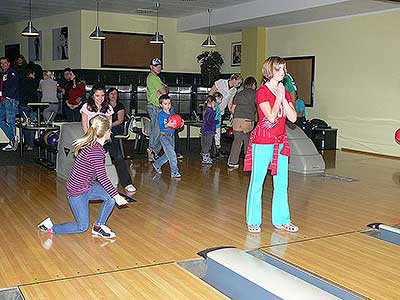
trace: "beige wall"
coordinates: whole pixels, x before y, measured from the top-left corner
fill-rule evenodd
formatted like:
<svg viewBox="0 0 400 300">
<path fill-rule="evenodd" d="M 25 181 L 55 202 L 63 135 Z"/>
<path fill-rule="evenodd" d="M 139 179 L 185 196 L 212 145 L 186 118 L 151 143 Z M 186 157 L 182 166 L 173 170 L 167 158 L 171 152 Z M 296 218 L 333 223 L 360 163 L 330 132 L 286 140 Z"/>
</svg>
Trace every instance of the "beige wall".
<svg viewBox="0 0 400 300">
<path fill-rule="evenodd" d="M 359 150 L 390 155 L 400 156 L 400 147 L 393 139 L 395 129 L 400 127 L 400 111 L 399 107 L 400 83 L 400 71 L 398 59 L 400 51 L 400 40 L 397 35 L 400 27 L 400 12 L 385 12 L 387 13 L 374 14 L 287 27 L 268 29 L 267 55 L 294 56 L 302 56 L 315 55 L 316 59 L 315 84 L 316 93 L 314 107 L 306 109 L 309 118 L 320 118 L 327 121 L 331 126 L 338 129 L 338 146 Z"/>
<path fill-rule="evenodd" d="M 79 11 L 35 19 L 32 21 L 36 29 L 42 32 L 42 61 L 39 62 L 44 69 L 62 69 L 66 67 L 76 68 L 80 68 L 81 62 L 80 48 L 81 46 L 80 38 L 81 34 L 81 14 Z M 0 54 L 4 55 L 4 46 L 7 44 L 19 43 L 21 48 L 21 52 L 28 60 L 28 38 L 21 36 L 21 32 L 28 23 L 25 21 L 16 23 L 0 26 L 0 35 L 1 39 L 0 46 Z M 67 27 L 69 28 L 69 60 L 52 61 L 52 29 L 54 28 Z"/>
</svg>

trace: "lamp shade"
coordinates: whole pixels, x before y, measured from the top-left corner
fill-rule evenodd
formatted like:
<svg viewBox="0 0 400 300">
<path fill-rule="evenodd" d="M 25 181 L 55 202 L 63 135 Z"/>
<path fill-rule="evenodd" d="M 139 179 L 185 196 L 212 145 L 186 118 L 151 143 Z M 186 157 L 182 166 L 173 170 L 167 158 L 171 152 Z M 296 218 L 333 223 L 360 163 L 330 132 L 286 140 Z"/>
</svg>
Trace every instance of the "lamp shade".
<svg viewBox="0 0 400 300">
<path fill-rule="evenodd" d="M 163 35 L 161 34 L 157 31 L 153 37 L 151 38 L 150 43 L 155 44 L 164 44 L 164 42 Z"/>
<path fill-rule="evenodd" d="M 37 29 L 33 26 L 32 21 L 28 21 L 28 25 L 25 27 L 21 33 L 21 35 L 30 37 L 39 36 L 39 33 Z"/>
<path fill-rule="evenodd" d="M 94 31 L 90 34 L 89 38 L 95 40 L 104 40 L 106 38 L 102 31 L 101 31 L 99 26 L 96 26 Z"/>
<path fill-rule="evenodd" d="M 211 36 L 212 35 L 209 35 L 206 40 L 202 43 L 202 47 L 215 47 L 216 45 L 216 44 L 213 40 Z"/>
</svg>

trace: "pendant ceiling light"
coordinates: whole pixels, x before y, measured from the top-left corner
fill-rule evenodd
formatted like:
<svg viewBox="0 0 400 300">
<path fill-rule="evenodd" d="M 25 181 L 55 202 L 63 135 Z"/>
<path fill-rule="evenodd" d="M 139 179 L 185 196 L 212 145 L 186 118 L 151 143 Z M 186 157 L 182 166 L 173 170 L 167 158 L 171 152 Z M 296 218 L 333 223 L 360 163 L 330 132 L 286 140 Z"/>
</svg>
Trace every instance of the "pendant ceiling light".
<svg viewBox="0 0 400 300">
<path fill-rule="evenodd" d="M 29 19 L 28 24 L 23 30 L 21 33 L 22 36 L 32 37 L 37 36 L 39 36 L 39 33 L 37 29 L 33 26 L 32 21 L 32 5 L 31 0 L 29 0 Z"/>
<path fill-rule="evenodd" d="M 99 26 L 99 4 L 100 0 L 96 0 L 96 26 L 94 31 L 90 34 L 89 38 L 95 40 L 102 40 L 106 39 L 105 35 L 104 34 L 101 30 Z"/>
<path fill-rule="evenodd" d="M 202 43 L 202 47 L 215 47 L 216 45 L 216 44 L 213 40 L 211 36 L 211 18 L 210 20 L 211 13 L 211 9 L 206 10 L 208 11 L 209 22 L 208 23 L 209 34 L 206 40 Z"/>
<path fill-rule="evenodd" d="M 150 43 L 157 44 L 164 44 L 164 41 L 162 33 L 161 35 L 158 28 L 158 16 L 160 3 L 157 2 L 156 4 L 157 22 L 157 29 L 155 35 L 151 38 Z"/>
</svg>

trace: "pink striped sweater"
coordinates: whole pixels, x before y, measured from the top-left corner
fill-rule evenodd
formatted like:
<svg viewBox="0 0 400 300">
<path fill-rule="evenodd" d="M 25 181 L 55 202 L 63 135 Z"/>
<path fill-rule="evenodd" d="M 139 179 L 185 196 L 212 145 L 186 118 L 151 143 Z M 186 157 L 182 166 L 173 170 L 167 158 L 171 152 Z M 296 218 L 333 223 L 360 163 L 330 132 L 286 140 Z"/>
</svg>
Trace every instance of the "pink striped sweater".
<svg viewBox="0 0 400 300">
<path fill-rule="evenodd" d="M 83 147 L 78 154 L 71 169 L 67 182 L 67 196 L 76 196 L 88 192 L 94 183 L 99 182 L 111 197 L 114 197 L 118 192 L 112 184 L 106 173 L 105 164 L 105 151 L 102 145 L 97 142 L 91 146 Z"/>
</svg>

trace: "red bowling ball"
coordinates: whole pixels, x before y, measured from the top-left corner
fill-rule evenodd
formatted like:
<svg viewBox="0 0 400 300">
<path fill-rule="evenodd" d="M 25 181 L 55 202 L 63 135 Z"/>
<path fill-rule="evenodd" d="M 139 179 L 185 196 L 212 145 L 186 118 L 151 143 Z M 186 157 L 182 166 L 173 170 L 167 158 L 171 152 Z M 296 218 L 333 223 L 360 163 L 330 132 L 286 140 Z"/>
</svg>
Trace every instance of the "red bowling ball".
<svg viewBox="0 0 400 300">
<path fill-rule="evenodd" d="M 183 122 L 183 121 L 182 117 L 178 114 L 173 114 L 168 117 L 168 122 L 172 122 L 175 124 L 172 128 L 171 126 L 172 129 L 177 129 L 181 127 Z"/>
<path fill-rule="evenodd" d="M 396 130 L 395 135 L 395 139 L 398 144 L 400 144 L 400 128 Z"/>
</svg>

